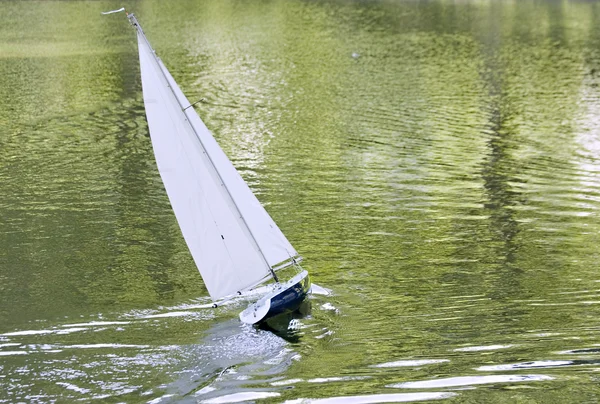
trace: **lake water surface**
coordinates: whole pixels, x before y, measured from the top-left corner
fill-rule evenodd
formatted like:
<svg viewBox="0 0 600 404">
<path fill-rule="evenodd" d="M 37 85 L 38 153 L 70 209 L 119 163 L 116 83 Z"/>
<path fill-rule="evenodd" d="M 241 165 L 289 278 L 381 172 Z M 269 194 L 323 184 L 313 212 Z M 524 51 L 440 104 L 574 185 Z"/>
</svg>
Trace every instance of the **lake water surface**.
<svg viewBox="0 0 600 404">
<path fill-rule="evenodd" d="M 0 1 L 0 403 L 30 402 L 225 403 L 371 403 L 390 402 L 531 403 L 598 402 L 600 390 L 600 3 L 580 1 L 224 1 L 218 0 L 163 2 L 148 0 L 125 4 L 138 18 L 152 44 L 191 101 L 202 100 L 195 108 L 254 192 L 305 260 L 314 282 L 333 291 L 330 296 L 314 295 L 310 315 L 293 322 L 287 332 L 274 332 L 242 325 L 236 317 L 246 302 L 236 300 L 215 310 L 183 241 L 156 168 L 143 106 L 135 33 L 123 14 L 101 16 L 99 12 L 123 6 L 111 1 Z"/>
</svg>

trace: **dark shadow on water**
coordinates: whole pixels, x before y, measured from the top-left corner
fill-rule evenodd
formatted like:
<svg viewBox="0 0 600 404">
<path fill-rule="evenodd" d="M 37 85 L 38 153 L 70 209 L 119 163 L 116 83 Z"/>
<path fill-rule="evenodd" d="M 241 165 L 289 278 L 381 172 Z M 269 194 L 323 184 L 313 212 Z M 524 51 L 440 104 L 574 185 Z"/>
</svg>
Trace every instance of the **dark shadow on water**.
<svg viewBox="0 0 600 404">
<path fill-rule="evenodd" d="M 258 325 L 257 328 L 262 330 L 269 331 L 290 343 L 296 343 L 301 341 L 301 335 L 297 319 L 298 320 L 311 314 L 312 305 L 309 300 L 304 300 L 297 309 L 291 312 L 286 312 L 270 318 Z"/>
<path fill-rule="evenodd" d="M 301 342 L 302 331 L 298 320 L 311 314 L 311 301 L 305 300 L 297 310 L 274 317 L 259 326 L 252 326 L 241 323 L 237 318 L 213 322 L 203 333 L 203 337 L 192 344 L 181 346 L 181 355 L 178 359 L 177 370 L 172 372 L 178 375 L 161 393 L 171 395 L 168 402 L 194 403 L 198 401 L 198 396 L 208 400 L 222 395 L 245 391 L 245 386 L 268 381 L 275 375 L 285 374 L 296 352 L 289 349 L 289 344 Z"/>
</svg>

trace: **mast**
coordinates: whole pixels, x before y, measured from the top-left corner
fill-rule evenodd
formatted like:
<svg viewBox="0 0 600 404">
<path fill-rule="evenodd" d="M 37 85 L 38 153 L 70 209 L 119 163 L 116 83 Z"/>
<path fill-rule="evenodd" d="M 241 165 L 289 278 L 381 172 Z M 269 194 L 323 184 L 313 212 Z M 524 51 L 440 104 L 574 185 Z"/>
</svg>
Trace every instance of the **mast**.
<svg viewBox="0 0 600 404">
<path fill-rule="evenodd" d="M 187 110 L 192 104 L 186 106 L 182 105 L 180 100 L 173 88 L 169 83 L 169 79 L 163 69 L 162 64 L 144 33 L 139 23 L 133 14 L 126 13 L 129 20 L 150 49 L 155 61 L 159 68 L 173 96 L 177 102 L 181 112 L 188 126 L 195 135 L 205 153 L 227 196 L 235 211 L 239 217 L 242 227 L 249 236 L 251 243 L 259 254 L 270 273 L 272 278 L 277 282 L 280 282 L 274 270 L 269 263 L 256 238 L 250 226 L 249 226 L 231 192 L 217 168 L 210 154 L 206 153 L 206 149 L 202 140 L 193 124 L 188 120 Z M 196 111 L 191 112 L 195 114 Z"/>
</svg>

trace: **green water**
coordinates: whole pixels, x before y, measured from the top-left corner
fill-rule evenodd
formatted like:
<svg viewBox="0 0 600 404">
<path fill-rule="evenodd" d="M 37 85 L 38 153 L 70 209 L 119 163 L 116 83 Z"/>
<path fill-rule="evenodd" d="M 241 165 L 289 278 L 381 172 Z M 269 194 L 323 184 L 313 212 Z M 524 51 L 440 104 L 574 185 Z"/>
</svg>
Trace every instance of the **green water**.
<svg viewBox="0 0 600 404">
<path fill-rule="evenodd" d="M 161 2 L 150 0 L 125 4 L 105 1 L 0 1 L 0 402 L 190 402 L 346 402 L 355 403 L 447 401 L 470 403 L 593 403 L 600 400 L 600 214 L 600 4 L 595 2 L 543 1 L 193 1 Z M 250 186 L 306 262 L 314 282 L 333 291 L 331 296 L 312 296 L 310 313 L 284 334 L 242 326 L 236 316 L 246 303 L 236 301 L 214 310 L 182 238 L 155 165 L 143 105 L 135 34 L 123 14 L 100 16 L 100 12 L 124 6 L 135 13 L 156 50 L 190 100 L 204 99 L 195 108 Z"/>
</svg>

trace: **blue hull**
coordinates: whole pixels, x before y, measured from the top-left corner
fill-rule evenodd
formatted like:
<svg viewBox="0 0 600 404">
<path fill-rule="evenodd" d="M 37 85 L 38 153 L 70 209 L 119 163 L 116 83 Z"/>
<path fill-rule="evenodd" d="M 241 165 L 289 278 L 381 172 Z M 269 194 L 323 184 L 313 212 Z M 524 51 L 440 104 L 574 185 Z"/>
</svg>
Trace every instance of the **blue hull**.
<svg viewBox="0 0 600 404">
<path fill-rule="evenodd" d="M 303 271 L 294 277 L 289 281 L 283 284 L 279 284 L 269 293 L 240 313 L 240 318 L 242 322 L 249 324 L 259 324 L 264 321 L 275 316 L 288 312 L 292 312 L 298 309 L 309 293 L 311 288 L 310 279 L 307 271 Z"/>
<path fill-rule="evenodd" d="M 291 312 L 297 310 L 300 305 L 306 298 L 310 290 L 310 278 L 307 276 L 298 282 L 287 288 L 271 298 L 271 305 L 269 310 L 263 320 L 263 321 L 271 317 L 287 312 Z"/>
</svg>

